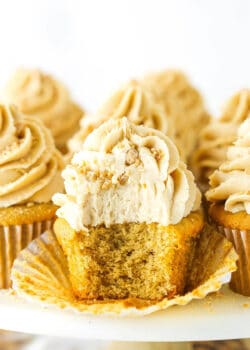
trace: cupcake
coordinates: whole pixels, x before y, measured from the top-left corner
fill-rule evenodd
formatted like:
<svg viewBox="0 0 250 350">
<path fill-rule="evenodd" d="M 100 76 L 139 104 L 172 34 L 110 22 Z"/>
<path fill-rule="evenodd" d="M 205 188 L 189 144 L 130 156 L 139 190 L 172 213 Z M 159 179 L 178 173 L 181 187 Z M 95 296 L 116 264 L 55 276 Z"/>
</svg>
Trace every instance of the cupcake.
<svg viewBox="0 0 250 350">
<path fill-rule="evenodd" d="M 237 137 L 237 130 L 239 126 L 250 114 L 250 90 L 245 89 L 240 91 L 232 97 L 230 99 L 227 103 L 222 114 L 219 119 L 220 120 L 212 119 L 210 122 L 201 132 L 197 149 L 192 156 L 191 167 L 200 185 L 206 190 L 208 189 L 208 177 L 226 160 L 227 150 L 229 146 L 231 146 Z"/>
<path fill-rule="evenodd" d="M 95 129 L 101 125 L 101 124 L 110 119 L 120 119 L 125 116 L 132 122 L 137 125 L 144 125 L 161 131 L 169 136 L 173 136 L 173 127 L 170 123 L 169 119 L 161 105 L 156 102 L 150 92 L 143 88 L 139 82 L 133 80 L 126 84 L 118 90 L 114 92 L 102 106 L 97 111 L 94 116 L 83 117 L 81 121 L 81 126 L 80 130 L 69 142 L 69 148 L 71 152 L 76 152 L 80 150 L 83 143 L 87 136 Z"/>
<path fill-rule="evenodd" d="M 52 136 L 48 129 L 37 119 L 30 117 L 23 116 L 17 112 L 16 107 L 5 105 L 0 105 L 0 223 L 0 288 L 6 288 L 10 287 L 10 271 L 13 261 L 19 252 L 33 239 L 52 226 L 54 220 L 57 207 L 51 202 L 51 198 L 54 193 L 63 189 L 63 183 L 60 173 L 64 165 L 62 155 L 56 150 Z"/>
<path fill-rule="evenodd" d="M 88 136 L 83 145 L 81 151 L 75 154 L 71 162 L 62 173 L 65 183 L 66 194 L 54 194 L 53 202 L 60 207 L 57 211 L 58 218 L 53 229 L 67 259 L 71 283 L 74 293 L 79 299 L 96 300 L 103 300 L 133 298 L 152 301 L 184 294 L 190 265 L 197 240 L 203 227 L 203 217 L 200 211 L 200 193 L 195 184 L 193 176 L 180 159 L 178 151 L 173 142 L 162 133 L 154 129 L 135 125 L 125 118 L 107 121 Z"/>
<path fill-rule="evenodd" d="M 42 120 L 46 126 L 50 129 L 55 140 L 56 145 L 61 151 L 66 152 L 67 148 L 66 144 L 68 140 L 79 128 L 79 121 L 83 114 L 83 112 L 79 106 L 72 101 L 66 88 L 59 82 L 50 76 L 36 69 L 18 69 L 7 84 L 3 92 L 3 99 L 10 103 L 15 104 L 21 112 L 28 116 L 33 116 Z"/>
<path fill-rule="evenodd" d="M 239 257 L 238 266 L 238 270 L 232 274 L 232 279 L 230 284 L 233 290 L 244 295 L 250 296 L 250 118 L 242 123 L 238 130 L 238 134 L 237 139 L 232 146 L 228 148 L 227 158 L 215 172 L 210 177 L 210 188 L 206 193 L 206 198 L 211 204 L 209 210 L 210 217 L 220 230 L 234 245 Z"/>
<path fill-rule="evenodd" d="M 182 158 L 188 161 L 197 144 L 199 133 L 208 122 L 210 118 L 207 112 L 201 95 L 191 84 L 186 76 L 180 71 L 170 69 L 159 72 L 149 74 L 142 79 L 142 84 L 152 92 L 157 101 L 163 105 L 166 113 L 172 121 L 175 127 L 175 140 L 182 153 Z"/>
</svg>

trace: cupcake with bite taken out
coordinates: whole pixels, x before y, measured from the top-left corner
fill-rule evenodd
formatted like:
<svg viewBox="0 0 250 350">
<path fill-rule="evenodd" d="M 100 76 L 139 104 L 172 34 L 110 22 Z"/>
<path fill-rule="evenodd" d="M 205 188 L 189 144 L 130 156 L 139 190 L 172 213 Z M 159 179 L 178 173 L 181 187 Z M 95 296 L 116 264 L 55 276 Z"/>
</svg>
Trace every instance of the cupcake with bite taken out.
<svg viewBox="0 0 250 350">
<path fill-rule="evenodd" d="M 34 118 L 23 116 L 12 105 L 0 105 L 0 249 L 0 289 L 10 287 L 10 270 L 13 262 L 18 253 L 33 239 L 51 227 L 54 220 L 57 207 L 51 202 L 51 198 L 54 193 L 63 189 L 63 182 L 60 174 L 64 164 L 62 156 L 56 148 L 50 131 L 44 126 L 42 122 Z"/>
<path fill-rule="evenodd" d="M 228 148 L 227 158 L 218 169 L 210 177 L 210 188 L 206 193 L 207 200 L 211 203 L 209 211 L 210 217 L 224 234 L 234 245 L 239 256 L 238 265 L 238 270 L 232 274 L 232 279 L 230 284 L 233 290 L 244 295 L 250 296 L 250 117 L 241 124 L 238 130 L 238 134 L 237 139 L 232 146 Z"/>
<path fill-rule="evenodd" d="M 54 203 L 60 207 L 57 211 L 58 218 L 54 226 L 54 231 L 68 262 L 70 278 L 74 293 L 79 299 L 94 300 L 124 299 L 129 298 L 148 300 L 161 300 L 183 294 L 185 290 L 189 268 L 197 240 L 203 227 L 203 217 L 200 211 L 200 193 L 196 185 L 192 174 L 181 160 L 177 148 L 169 138 L 159 131 L 142 126 L 135 125 L 125 118 L 107 121 L 88 136 L 83 145 L 81 151 L 75 154 L 71 162 L 62 173 L 64 179 L 66 194 L 57 193 L 53 197 Z"/>
</svg>

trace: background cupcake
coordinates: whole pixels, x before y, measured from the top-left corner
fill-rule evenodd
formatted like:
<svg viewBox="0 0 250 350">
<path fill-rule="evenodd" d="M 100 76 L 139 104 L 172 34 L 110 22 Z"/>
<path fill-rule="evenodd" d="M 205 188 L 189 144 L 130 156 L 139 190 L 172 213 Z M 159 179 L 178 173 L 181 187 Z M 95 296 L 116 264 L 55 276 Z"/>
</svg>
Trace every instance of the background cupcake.
<svg viewBox="0 0 250 350">
<path fill-rule="evenodd" d="M 239 127 L 237 139 L 233 146 L 229 147 L 226 160 L 210 177 L 210 188 L 206 193 L 206 198 L 211 204 L 209 211 L 210 216 L 215 223 L 225 235 L 234 245 L 239 257 L 238 266 L 238 270 L 232 275 L 231 286 L 233 290 L 244 295 L 250 295 L 250 120 L 249 118 Z"/>
<path fill-rule="evenodd" d="M 81 121 L 81 129 L 69 142 L 69 149 L 73 152 L 79 151 L 84 141 L 88 135 L 90 133 L 96 128 L 109 119 L 120 119 L 125 116 L 132 122 L 137 125 L 144 125 L 161 131 L 165 134 L 171 137 L 174 135 L 173 126 L 164 109 L 160 104 L 156 102 L 154 98 L 139 82 L 132 80 L 113 93 L 96 112 L 94 116 L 83 117 Z"/>
<path fill-rule="evenodd" d="M 226 160 L 227 150 L 229 146 L 231 146 L 237 137 L 237 130 L 239 126 L 250 114 L 250 90 L 246 89 L 240 91 L 230 98 L 226 105 L 222 114 L 219 119 L 212 119 L 208 125 L 201 131 L 199 138 L 199 144 L 197 149 L 193 154 L 191 163 L 192 169 L 199 182 L 204 189 L 208 189 L 208 177 Z"/>
<path fill-rule="evenodd" d="M 60 173 L 64 165 L 62 156 L 56 148 L 50 131 L 44 126 L 42 122 L 35 118 L 23 116 L 17 112 L 16 107 L 5 105 L 0 105 L 0 223 L 0 288 L 6 288 L 10 287 L 10 282 L 9 275 L 12 264 L 19 251 L 25 247 L 31 240 L 39 235 L 47 229 L 51 227 L 55 217 L 56 206 L 51 201 L 52 193 L 63 190 L 63 184 Z"/>
<path fill-rule="evenodd" d="M 162 104 L 165 110 L 165 113 L 168 115 L 175 127 L 175 131 L 174 138 L 178 146 L 182 153 L 182 158 L 187 161 L 190 157 L 197 144 L 199 135 L 200 132 L 209 121 L 210 117 L 205 107 L 202 96 L 194 86 L 192 86 L 185 74 L 180 71 L 171 69 L 149 74 L 142 79 L 142 84 L 150 90 L 158 102 Z"/>
<path fill-rule="evenodd" d="M 3 99 L 10 103 L 15 104 L 21 112 L 28 116 L 33 116 L 41 119 L 44 123 L 51 131 L 53 136 L 54 136 L 56 145 L 61 151 L 66 152 L 67 150 L 66 144 L 68 139 L 78 130 L 79 125 L 79 121 L 83 114 L 83 112 L 80 107 L 71 100 L 69 93 L 65 87 L 61 83 L 45 73 L 36 69 L 21 69 L 21 68 L 16 71 L 7 84 L 3 91 Z"/>
</svg>

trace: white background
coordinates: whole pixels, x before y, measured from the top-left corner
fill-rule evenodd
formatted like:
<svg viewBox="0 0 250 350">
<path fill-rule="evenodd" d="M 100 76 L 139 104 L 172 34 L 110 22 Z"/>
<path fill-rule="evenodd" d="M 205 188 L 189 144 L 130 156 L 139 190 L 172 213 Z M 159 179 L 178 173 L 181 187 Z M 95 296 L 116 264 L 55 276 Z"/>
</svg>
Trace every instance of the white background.
<svg viewBox="0 0 250 350">
<path fill-rule="evenodd" d="M 0 86 L 4 83 L 12 71 L 20 65 L 31 67 L 40 67 L 52 73 L 67 84 L 76 98 L 89 110 L 94 110 L 114 88 L 124 81 L 141 75 L 147 71 L 171 67 L 183 68 L 206 97 L 207 103 L 214 114 L 218 113 L 222 105 L 229 96 L 238 89 L 250 86 L 250 0 L 122 0 L 91 0 L 87 1 L 67 0 L 15 0 L 0 0 Z"/>
</svg>

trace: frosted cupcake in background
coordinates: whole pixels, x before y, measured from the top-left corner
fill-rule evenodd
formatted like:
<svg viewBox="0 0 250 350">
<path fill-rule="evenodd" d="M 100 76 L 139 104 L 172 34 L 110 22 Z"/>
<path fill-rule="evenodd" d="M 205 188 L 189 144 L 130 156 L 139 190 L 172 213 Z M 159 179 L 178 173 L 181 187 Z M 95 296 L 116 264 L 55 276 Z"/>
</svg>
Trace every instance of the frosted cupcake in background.
<svg viewBox="0 0 250 350">
<path fill-rule="evenodd" d="M 63 190 L 63 182 L 61 176 L 61 172 L 64 166 L 63 158 L 59 151 L 55 147 L 53 138 L 49 130 L 45 127 L 41 121 L 36 118 L 28 117 L 19 114 L 16 108 L 10 105 L 0 105 L 0 249 L 0 288 L 6 288 L 10 287 L 10 271 L 13 261 L 19 252 L 32 240 L 49 228 L 51 228 L 55 218 L 55 214 L 57 207 L 51 202 L 51 198 L 54 193 Z"/>
<path fill-rule="evenodd" d="M 182 159 L 187 162 L 192 154 L 197 145 L 200 131 L 208 124 L 210 117 L 206 109 L 202 96 L 194 86 L 190 82 L 183 72 L 169 69 L 149 74 L 144 77 L 141 82 L 154 96 L 157 102 L 163 106 L 165 111 L 175 128 L 174 139 L 181 152 Z"/>
<path fill-rule="evenodd" d="M 2 93 L 2 99 L 7 102 L 15 104 L 21 112 L 28 116 L 34 116 L 43 121 L 46 126 L 50 129 L 55 140 L 56 145 L 63 153 L 67 152 L 67 140 L 79 129 L 79 121 L 83 114 L 82 110 L 77 104 L 72 101 L 68 91 L 61 83 L 45 73 L 37 69 L 21 69 L 21 68 L 16 71 L 7 84 Z"/>
<path fill-rule="evenodd" d="M 197 149 L 192 156 L 191 167 L 201 187 L 206 190 L 208 189 L 208 178 L 226 159 L 228 147 L 231 146 L 237 137 L 237 130 L 240 124 L 250 116 L 250 90 L 246 89 L 240 91 L 230 98 L 225 107 L 222 114 L 219 119 L 212 119 L 210 123 L 202 130 L 199 139 L 199 144 Z"/>
<path fill-rule="evenodd" d="M 166 298 L 170 299 L 185 292 L 188 274 L 196 243 L 204 224 L 200 208 L 201 195 L 196 185 L 192 174 L 181 160 L 177 149 L 173 142 L 161 132 L 153 129 L 135 125 L 125 118 L 107 121 L 89 135 L 82 147 L 81 151 L 75 154 L 71 162 L 62 173 L 65 183 L 66 194 L 54 194 L 53 202 L 60 207 L 57 211 L 58 218 L 55 223 L 54 230 L 58 240 L 67 258 L 71 281 L 74 293 L 79 299 L 101 300 L 134 298 L 151 301 Z"/>
<path fill-rule="evenodd" d="M 84 141 L 89 134 L 107 120 L 112 119 L 120 119 L 125 116 L 132 122 L 137 125 L 144 125 L 161 131 L 168 136 L 172 137 L 174 133 L 172 124 L 165 112 L 163 107 L 155 101 L 153 97 L 147 89 L 143 88 L 139 82 L 133 80 L 123 86 L 112 94 L 97 111 L 93 116 L 82 117 L 80 130 L 69 142 L 69 148 L 72 153 L 80 150 Z"/>
<path fill-rule="evenodd" d="M 239 256 L 238 266 L 238 270 L 232 274 L 232 279 L 230 284 L 233 290 L 244 295 L 250 296 L 250 117 L 241 124 L 238 130 L 237 138 L 233 145 L 228 148 L 227 157 L 218 169 L 210 177 L 210 188 L 206 193 L 206 198 L 211 204 L 209 209 L 209 213 L 211 218 L 219 228 L 222 233 L 233 243 Z"/>
</svg>

